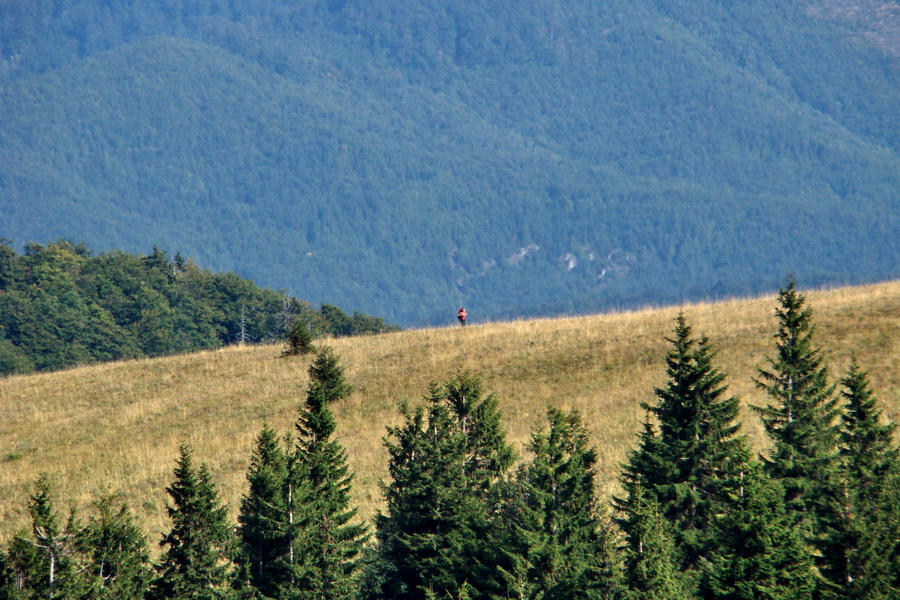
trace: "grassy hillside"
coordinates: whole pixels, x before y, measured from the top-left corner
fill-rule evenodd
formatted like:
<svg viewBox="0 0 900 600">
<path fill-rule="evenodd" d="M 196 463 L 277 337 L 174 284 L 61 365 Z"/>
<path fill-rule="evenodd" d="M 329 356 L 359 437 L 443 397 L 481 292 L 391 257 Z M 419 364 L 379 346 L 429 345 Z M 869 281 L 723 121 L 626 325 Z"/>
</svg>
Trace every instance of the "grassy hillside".
<svg viewBox="0 0 900 600">
<path fill-rule="evenodd" d="M 459 328 L 415 330 L 377 336 L 331 340 L 356 390 L 352 397 L 335 406 L 339 438 L 356 473 L 355 496 L 366 518 L 379 508 L 378 479 L 383 476 L 387 460 L 381 444 L 385 425 L 398 423 L 398 404 L 424 396 L 429 382 L 444 380 L 457 369 L 468 369 L 484 377 L 487 389 L 498 394 L 511 440 L 521 445 L 535 426 L 542 426 L 547 406 L 581 410 L 597 444 L 605 493 L 613 488 L 618 467 L 632 443 L 642 417 L 639 401 L 653 401 L 652 389 L 664 383 L 663 358 L 676 313 L 682 308 L 697 333 L 706 333 L 720 351 L 716 363 L 729 374 L 730 391 L 750 403 L 766 403 L 750 379 L 772 349 L 775 326 L 773 297 L 573 318 L 486 324 Z M 164 487 L 169 483 L 179 443 L 190 442 L 198 459 L 207 462 L 234 516 L 244 487 L 244 475 L 256 434 L 265 422 L 284 432 L 291 430 L 306 388 L 308 359 L 279 357 L 280 347 L 239 347 L 184 356 L 99 365 L 63 372 L 0 379 L 0 541 L 27 523 L 25 507 L 32 482 L 41 471 L 52 475 L 61 505 L 87 506 L 96 490 L 122 491 L 153 539 L 166 528 Z M 877 285 L 817 291 L 807 295 L 817 323 L 817 343 L 825 348 L 833 377 L 842 374 L 853 352 L 867 372 L 889 419 L 900 419 L 900 280 Z M 745 431 L 759 448 L 764 441 L 755 415 L 746 415 Z"/>
</svg>

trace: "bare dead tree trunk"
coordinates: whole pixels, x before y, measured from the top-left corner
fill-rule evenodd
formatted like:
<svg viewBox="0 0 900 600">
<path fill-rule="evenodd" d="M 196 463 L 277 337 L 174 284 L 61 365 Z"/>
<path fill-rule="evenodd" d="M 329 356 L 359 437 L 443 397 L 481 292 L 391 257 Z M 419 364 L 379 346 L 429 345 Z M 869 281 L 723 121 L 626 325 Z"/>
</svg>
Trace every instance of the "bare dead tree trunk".
<svg viewBox="0 0 900 600">
<path fill-rule="evenodd" d="M 243 304 L 241 310 L 241 328 L 239 340 L 239 345 L 244 346 L 247 340 L 247 334 L 245 314 L 245 308 Z"/>
<path fill-rule="evenodd" d="M 55 593 L 55 571 L 60 557 L 65 551 L 63 541 L 70 536 L 67 534 L 53 534 L 42 527 L 37 527 L 35 531 L 38 541 L 25 540 L 38 548 L 43 550 L 48 554 L 49 562 L 48 587 L 48 596 L 50 600 L 54 599 Z"/>
</svg>

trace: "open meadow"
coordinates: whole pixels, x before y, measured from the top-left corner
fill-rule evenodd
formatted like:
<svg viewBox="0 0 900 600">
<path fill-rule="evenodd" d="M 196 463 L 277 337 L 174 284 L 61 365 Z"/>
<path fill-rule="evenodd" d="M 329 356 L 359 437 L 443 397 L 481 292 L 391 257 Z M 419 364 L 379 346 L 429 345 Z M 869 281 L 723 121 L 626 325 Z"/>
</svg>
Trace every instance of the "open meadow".
<svg viewBox="0 0 900 600">
<path fill-rule="evenodd" d="M 417 403 L 427 392 L 429 382 L 442 382 L 461 369 L 481 376 L 485 390 L 498 395 L 508 433 L 520 452 L 531 431 L 544 425 L 547 407 L 579 410 L 599 451 L 602 494 L 614 491 L 619 467 L 634 442 L 644 415 L 639 402 L 655 402 L 654 388 L 665 384 L 664 358 L 677 314 L 683 310 L 696 335 L 707 335 L 718 352 L 715 365 L 727 373 L 729 390 L 747 404 L 764 405 L 768 400 L 752 383 L 756 371 L 774 352 L 775 294 L 760 298 L 569 318 L 479 324 L 474 310 L 471 325 L 318 341 L 332 346 L 339 355 L 355 393 L 332 407 L 338 424 L 337 436 L 355 473 L 354 494 L 362 518 L 370 519 L 380 507 L 379 480 L 386 472 L 385 426 L 399 424 L 401 402 Z M 166 492 L 180 443 L 189 442 L 198 461 L 206 462 L 234 519 L 245 487 L 245 473 L 257 434 L 265 423 L 282 432 L 290 433 L 304 398 L 310 357 L 282 357 L 280 346 L 247 346 L 165 358 L 104 364 L 65 371 L 0 379 L 0 544 L 28 525 L 27 501 L 38 473 L 49 473 L 61 512 L 73 505 L 83 513 L 100 492 L 120 492 L 136 514 L 152 545 L 169 526 L 165 512 Z M 832 381 L 842 376 L 853 354 L 866 372 L 887 419 L 899 420 L 900 411 L 900 281 L 874 285 L 807 292 L 807 304 L 814 309 L 815 343 L 824 350 Z M 757 416 L 745 409 L 744 430 L 756 448 L 763 448 L 765 439 Z"/>
</svg>

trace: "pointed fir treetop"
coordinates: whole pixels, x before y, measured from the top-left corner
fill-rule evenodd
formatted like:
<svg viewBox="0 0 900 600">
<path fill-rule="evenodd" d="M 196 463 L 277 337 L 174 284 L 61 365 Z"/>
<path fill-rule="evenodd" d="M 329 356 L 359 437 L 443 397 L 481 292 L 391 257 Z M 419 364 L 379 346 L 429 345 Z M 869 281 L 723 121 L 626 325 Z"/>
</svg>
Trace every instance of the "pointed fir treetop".
<svg viewBox="0 0 900 600">
<path fill-rule="evenodd" d="M 276 431 L 265 424 L 256 439 L 256 444 L 251 459 L 247 477 L 252 486 L 256 475 L 270 471 L 278 473 L 285 469 L 286 457 L 281 441 Z"/>
<path fill-rule="evenodd" d="M 286 482 L 291 492 L 287 507 L 291 517 L 288 536 L 292 560 L 288 568 L 292 583 L 288 587 L 297 598 L 307 597 L 325 600 L 337 600 L 350 596 L 353 577 L 358 568 L 357 559 L 368 538 L 368 528 L 362 524 L 352 523 L 358 509 L 350 506 L 352 478 L 344 449 L 332 436 L 337 426 L 329 407 L 331 403 L 349 395 L 353 390 L 344 377 L 344 370 L 333 350 L 327 347 L 319 350 L 309 370 L 310 378 L 305 409 L 301 411 L 296 426 L 297 436 L 295 449 L 289 458 Z"/>
<path fill-rule="evenodd" d="M 296 425 L 297 431 L 302 444 L 308 445 L 327 441 L 336 429 L 336 424 L 328 405 L 350 395 L 353 389 L 346 379 L 338 355 L 329 347 L 323 347 L 318 351 L 314 360 L 309 369 L 309 381 L 307 389 L 306 406 L 301 412 Z"/>
<path fill-rule="evenodd" d="M 138 600 L 143 598 L 151 574 L 149 550 L 146 538 L 137 525 L 133 516 L 122 499 L 117 494 L 106 494 L 94 502 L 95 514 L 90 517 L 86 525 L 78 534 L 78 547 L 83 557 L 82 566 L 90 587 L 88 596 L 93 600 Z"/>
<path fill-rule="evenodd" d="M 877 405 L 877 400 L 872 393 L 866 372 L 862 371 L 854 357 L 846 375 L 841 381 L 843 388 L 841 395 L 845 402 L 845 409 L 842 418 L 840 453 L 845 462 L 851 478 L 860 486 L 866 485 L 889 470 L 900 469 L 898 458 L 898 449 L 893 440 L 896 424 L 892 422 L 884 424 L 881 421 L 882 412 Z"/>
<path fill-rule="evenodd" d="M 675 525 L 675 538 L 685 569 L 696 569 L 707 551 L 710 524 L 730 501 L 739 485 L 739 475 L 752 455 L 746 439 L 740 434 L 739 401 L 736 396 L 726 396 L 725 376 L 712 365 L 714 354 L 707 338 L 694 336 L 683 314 L 678 314 L 673 337 L 668 339 L 672 347 L 666 355 L 667 377 L 666 386 L 655 389 L 657 405 L 641 404 L 649 413 L 637 449 L 631 453 L 622 477 L 623 486 L 629 495 L 640 485 L 643 494 L 652 495 L 658 503 L 662 514 Z M 629 501 L 616 499 L 617 508 L 622 509 Z M 659 425 L 658 435 L 650 421 L 651 414 Z"/>
<path fill-rule="evenodd" d="M 497 483 L 512 461 L 512 451 L 501 425 L 496 399 L 492 396 L 484 397 L 479 379 L 461 372 L 442 385 L 432 384 L 424 405 L 412 410 L 405 404 L 401 410 L 405 421 L 400 427 L 389 427 L 385 445 L 389 455 L 388 470 L 391 480 L 383 485 L 387 512 L 376 519 L 379 543 L 378 564 L 384 575 L 379 583 L 381 597 L 400 599 L 421 598 L 430 587 L 442 597 L 460 592 L 467 581 L 478 588 L 471 591 L 473 597 L 483 597 L 496 577 L 496 555 L 500 552 L 492 538 L 491 516 L 494 505 L 488 498 L 494 498 Z"/>
<path fill-rule="evenodd" d="M 353 387 L 345 380 L 344 367 L 339 364 L 339 358 L 332 348 L 324 347 L 319 349 L 314 360 L 309 368 L 309 382 L 307 394 L 307 406 L 311 408 L 315 406 L 338 401 L 349 396 L 353 391 Z"/>
<path fill-rule="evenodd" d="M 748 458 L 745 438 L 737 436 L 741 426 L 739 422 L 739 399 L 735 396 L 723 397 L 728 388 L 723 383 L 726 376 L 713 366 L 714 353 L 707 337 L 695 338 L 683 314 L 676 317 L 675 337 L 666 339 L 673 345 L 666 357 L 668 382 L 665 387 L 654 389 L 659 402 L 656 406 L 642 405 L 658 419 L 661 442 L 674 459 L 672 466 L 681 470 L 673 472 L 674 478 L 686 481 L 703 473 L 725 468 L 729 460 L 741 462 Z"/>
<path fill-rule="evenodd" d="M 770 369 L 759 369 L 756 384 L 774 401 L 765 407 L 753 406 L 760 416 L 767 434 L 773 443 L 768 455 L 761 456 L 768 474 L 783 481 L 788 500 L 795 509 L 803 511 L 813 508 L 814 497 L 823 493 L 836 478 L 839 402 L 834 392 L 836 385 L 828 383 L 828 372 L 819 350 L 812 345 L 812 311 L 804 306 L 806 298 L 796 290 L 794 281 L 790 279 L 788 287 L 780 292 L 776 314 L 779 320 L 776 342 L 777 357 L 768 359 Z"/>
<path fill-rule="evenodd" d="M 269 524 L 260 522 L 265 520 L 267 513 L 277 514 L 283 507 L 283 494 L 284 482 L 287 475 L 288 459 L 280 440 L 275 431 L 268 426 L 264 426 L 257 438 L 246 477 L 249 485 L 248 493 L 241 498 L 241 509 L 238 519 L 239 527 L 242 537 L 252 536 L 257 529 L 266 529 Z"/>
<path fill-rule="evenodd" d="M 266 425 L 258 435 L 247 474 L 249 489 L 241 500 L 237 531 L 240 544 L 238 561 L 240 570 L 239 579 L 245 587 L 269 597 L 274 597 L 279 586 L 290 579 L 279 561 L 288 551 L 284 526 L 287 507 L 286 481 L 288 474 L 288 457 L 281 441 L 274 430 Z"/>
<path fill-rule="evenodd" d="M 219 497 L 206 465 L 202 464 L 199 469 L 194 466 L 192 452 L 188 444 L 182 444 L 174 472 L 175 480 L 166 489 L 172 502 L 167 505 L 167 511 L 172 521 L 172 529 L 160 540 L 160 545 L 167 547 L 162 561 L 157 567 L 157 575 L 147 596 L 152 600 L 175 597 L 210 598 L 220 598 L 227 586 L 227 569 L 221 560 L 230 556 L 232 535 L 226 507 L 220 504 Z"/>
<path fill-rule="evenodd" d="M 300 414 L 296 426 L 298 436 L 296 461 L 304 463 L 307 476 L 314 482 L 323 482 L 334 478 L 336 473 L 327 474 L 321 471 L 329 463 L 334 469 L 341 465 L 342 478 L 346 477 L 346 459 L 343 449 L 331 437 L 336 428 L 336 423 L 328 405 L 345 397 L 352 393 L 352 387 L 346 380 L 337 355 L 331 348 L 325 347 L 320 350 L 309 369 L 310 381 L 308 385 L 306 407 Z M 345 483 L 349 485 L 349 477 Z"/>
<path fill-rule="evenodd" d="M 512 492 L 503 496 L 503 525 L 510 529 L 510 541 L 504 544 L 504 556 L 507 566 L 500 566 L 503 588 L 510 597 L 541 598 L 545 600 L 581 600 L 603 597 L 620 583 L 617 568 L 619 564 L 614 547 L 615 536 L 599 510 L 594 482 L 597 456 L 579 414 L 575 412 L 567 414 L 552 408 L 548 411 L 549 431 L 535 431 L 528 446 L 534 457 L 520 469 Z"/>
<path fill-rule="evenodd" d="M 46 473 L 42 473 L 35 482 L 35 492 L 30 496 L 28 507 L 32 522 L 32 529 L 36 536 L 54 535 L 60 533 L 60 529 L 56 514 L 52 495 L 50 478 Z"/>
<path fill-rule="evenodd" d="M 592 519 L 595 514 L 594 480 L 597 457 L 596 450 L 589 445 L 589 437 L 578 412 L 566 414 L 557 409 L 549 409 L 547 415 L 550 427 L 547 433 L 539 431 L 533 433 L 528 447 L 534 456 L 524 473 L 528 486 L 538 497 L 539 502 L 548 512 L 565 505 L 568 518 L 578 516 L 582 519 Z"/>
<path fill-rule="evenodd" d="M 34 595 L 21 596 L 25 598 L 54 598 L 79 597 L 84 591 L 83 578 L 72 556 L 76 547 L 77 535 L 80 528 L 73 506 L 64 527 L 60 527 L 55 509 L 49 476 L 41 474 L 35 483 L 35 491 L 29 499 L 28 507 L 32 520 L 32 540 L 17 536 L 11 546 L 12 559 L 16 566 L 17 585 L 32 589 Z"/>
<path fill-rule="evenodd" d="M 897 448 L 893 441 L 894 423 L 882 423 L 880 410 L 869 386 L 868 379 L 854 358 L 846 376 L 841 380 L 844 388 L 841 395 L 845 402 L 840 439 L 841 477 L 820 518 L 822 534 L 816 538 L 817 560 L 820 572 L 829 583 L 822 597 L 829 600 L 840 598 L 892 598 L 900 585 L 900 547 L 897 542 L 900 537 L 900 465 Z"/>
<path fill-rule="evenodd" d="M 288 330 L 288 342 L 287 347 L 284 351 L 283 356 L 301 356 L 312 353 L 315 349 L 313 342 L 313 336 L 302 315 L 299 315 L 294 318 Z"/>
<path fill-rule="evenodd" d="M 827 453 L 837 440 L 837 426 L 835 422 L 839 412 L 834 394 L 835 385 L 828 383 L 828 371 L 819 349 L 813 347 L 812 338 L 814 331 L 811 308 L 805 307 L 805 297 L 796 290 L 795 283 L 791 278 L 788 288 L 780 290 L 776 312 L 779 322 L 776 336 L 776 358 L 768 358 L 769 369 L 758 368 L 758 376 L 755 380 L 757 387 L 765 391 L 776 403 L 765 407 L 753 407 L 760 414 L 767 432 L 772 437 L 800 447 L 804 444 L 804 438 L 810 438 L 797 428 L 809 428 L 818 430 L 819 434 L 814 436 L 821 447 L 820 451 Z M 812 452 L 813 448 L 806 448 L 806 452 Z"/>
<path fill-rule="evenodd" d="M 459 372 L 444 384 L 443 391 L 432 388 L 432 398 L 441 398 L 448 406 L 455 418 L 460 432 L 467 439 L 466 448 L 467 453 L 466 472 L 478 479 L 489 479 L 498 476 L 508 470 L 515 460 L 515 453 L 511 445 L 506 442 L 506 433 L 502 425 L 502 417 L 498 400 L 494 394 L 484 395 L 482 383 L 478 377 L 468 372 Z"/>
<path fill-rule="evenodd" d="M 432 386 L 427 406 L 411 409 L 405 404 L 400 407 L 404 420 L 401 426 L 387 428 L 388 434 L 384 441 L 389 456 L 388 465 L 389 481 L 382 483 L 387 511 L 376 518 L 378 548 L 379 590 L 375 597 L 402 600 L 422 599 L 428 585 L 437 585 L 436 580 L 445 579 L 455 560 L 447 556 L 447 534 L 458 527 L 460 493 L 465 488 L 464 463 L 464 439 L 455 428 L 455 422 L 437 386 Z"/>
<path fill-rule="evenodd" d="M 227 516 L 227 507 L 221 504 L 218 493 L 205 462 L 198 469 L 194 466 L 192 450 L 188 445 L 182 443 L 174 471 L 175 479 L 166 489 L 172 501 L 167 507 L 167 512 L 174 522 L 173 531 L 164 538 L 164 543 L 176 542 L 180 543 L 186 539 L 174 539 L 182 533 L 186 533 L 191 541 L 204 537 L 209 545 L 223 545 L 228 540 L 230 531 Z"/>
</svg>

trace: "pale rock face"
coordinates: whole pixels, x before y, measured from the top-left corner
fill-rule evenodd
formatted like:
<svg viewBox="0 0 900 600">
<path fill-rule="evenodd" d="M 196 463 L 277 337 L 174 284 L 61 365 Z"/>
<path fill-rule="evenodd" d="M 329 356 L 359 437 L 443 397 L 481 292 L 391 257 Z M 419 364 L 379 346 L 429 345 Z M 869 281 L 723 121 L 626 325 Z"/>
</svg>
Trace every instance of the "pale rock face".
<svg viewBox="0 0 900 600">
<path fill-rule="evenodd" d="M 848 25 L 864 37 L 896 56 L 900 58 L 900 2 L 893 0 L 817 0 L 811 2 L 808 11 L 811 16 L 839 21 Z"/>
</svg>

